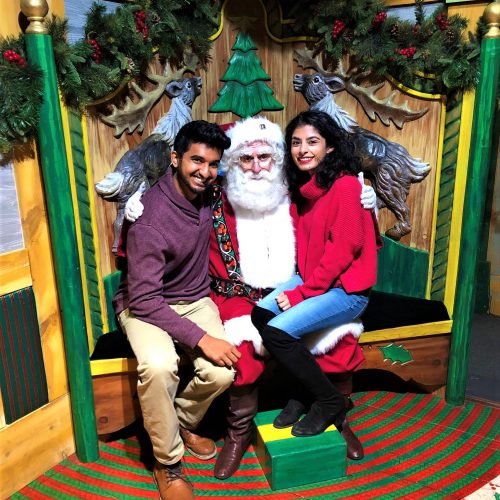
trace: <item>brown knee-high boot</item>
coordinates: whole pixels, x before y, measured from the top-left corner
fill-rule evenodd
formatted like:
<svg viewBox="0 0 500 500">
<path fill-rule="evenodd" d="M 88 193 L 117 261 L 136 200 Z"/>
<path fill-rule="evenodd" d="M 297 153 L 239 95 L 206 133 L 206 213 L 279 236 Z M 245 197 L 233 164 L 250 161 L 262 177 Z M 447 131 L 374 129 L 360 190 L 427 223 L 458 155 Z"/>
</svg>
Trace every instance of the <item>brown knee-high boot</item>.
<svg viewBox="0 0 500 500">
<path fill-rule="evenodd" d="M 361 460 L 364 456 L 364 452 L 362 444 L 349 426 L 348 418 L 347 415 L 344 421 L 341 434 L 347 445 L 347 457 L 354 460 Z M 339 392 L 344 395 L 347 408 L 349 410 L 353 404 L 350 398 L 350 395 L 352 391 L 352 375 L 349 373 L 338 373 L 340 374 L 331 375 L 330 380 L 337 390 Z"/>
<path fill-rule="evenodd" d="M 228 427 L 224 445 L 216 461 L 214 472 L 215 477 L 219 479 L 226 479 L 233 475 L 239 467 L 241 460 L 251 441 L 253 428 L 253 419 L 257 413 L 258 409 L 258 390 L 256 384 L 252 384 L 238 387 L 231 386 L 229 390 L 229 410 L 227 418 Z"/>
</svg>

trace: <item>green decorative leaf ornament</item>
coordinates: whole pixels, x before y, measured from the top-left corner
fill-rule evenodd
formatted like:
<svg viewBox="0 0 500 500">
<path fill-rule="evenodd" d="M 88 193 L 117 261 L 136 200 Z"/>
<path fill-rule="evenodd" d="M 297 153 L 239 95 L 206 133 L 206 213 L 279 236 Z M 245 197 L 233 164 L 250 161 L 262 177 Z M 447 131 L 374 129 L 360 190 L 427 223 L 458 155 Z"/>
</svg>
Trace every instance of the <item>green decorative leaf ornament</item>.
<svg viewBox="0 0 500 500">
<path fill-rule="evenodd" d="M 397 345 L 393 343 L 379 349 L 383 352 L 384 360 L 391 361 L 392 364 L 398 363 L 405 364 L 413 361 L 413 359 L 410 352 L 401 345 Z"/>
</svg>

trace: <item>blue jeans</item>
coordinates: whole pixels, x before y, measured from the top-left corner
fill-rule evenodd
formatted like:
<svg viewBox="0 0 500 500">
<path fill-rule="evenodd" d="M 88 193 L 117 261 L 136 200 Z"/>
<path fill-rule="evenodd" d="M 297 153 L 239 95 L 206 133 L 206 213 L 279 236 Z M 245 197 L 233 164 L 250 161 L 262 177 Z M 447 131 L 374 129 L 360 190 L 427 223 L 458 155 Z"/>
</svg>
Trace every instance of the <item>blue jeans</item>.
<svg viewBox="0 0 500 500">
<path fill-rule="evenodd" d="M 364 294 L 347 294 L 343 288 L 333 288 L 323 294 L 305 300 L 285 311 L 280 310 L 275 299 L 278 294 L 284 291 L 293 289 L 297 286 L 303 284 L 302 278 L 298 275 L 294 275 L 286 282 L 278 286 L 275 290 L 260 301 L 257 305 L 277 315 L 269 321 L 268 325 L 283 331 L 295 339 L 299 339 L 308 334 L 324 328 L 339 326 L 357 319 L 364 311 L 368 303 L 368 296 Z"/>
</svg>

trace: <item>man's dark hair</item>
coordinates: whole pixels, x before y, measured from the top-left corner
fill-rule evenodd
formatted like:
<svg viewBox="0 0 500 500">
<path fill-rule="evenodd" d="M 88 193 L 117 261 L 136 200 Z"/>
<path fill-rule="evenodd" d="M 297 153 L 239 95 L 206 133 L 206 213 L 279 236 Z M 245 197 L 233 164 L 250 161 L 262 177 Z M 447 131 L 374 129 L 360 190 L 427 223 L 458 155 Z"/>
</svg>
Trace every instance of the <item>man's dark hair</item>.
<svg viewBox="0 0 500 500">
<path fill-rule="evenodd" d="M 173 148 L 180 157 L 188 150 L 193 143 L 204 144 L 219 151 L 221 156 L 225 149 L 229 148 L 231 143 L 228 137 L 218 125 L 202 120 L 196 120 L 187 123 L 180 129 L 175 138 Z"/>
</svg>

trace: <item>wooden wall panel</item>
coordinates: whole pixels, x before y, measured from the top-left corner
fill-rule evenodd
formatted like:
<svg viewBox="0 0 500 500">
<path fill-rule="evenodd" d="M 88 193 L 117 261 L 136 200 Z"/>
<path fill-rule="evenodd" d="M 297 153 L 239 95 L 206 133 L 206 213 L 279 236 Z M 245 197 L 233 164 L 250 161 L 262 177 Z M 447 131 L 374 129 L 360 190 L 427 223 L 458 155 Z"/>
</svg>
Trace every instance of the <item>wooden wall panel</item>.
<svg viewBox="0 0 500 500">
<path fill-rule="evenodd" d="M 382 348 L 387 347 L 392 342 L 377 342 L 361 345 L 366 361 L 362 368 L 367 369 L 377 369 L 390 371 L 405 381 L 413 383 L 428 392 L 433 392 L 446 385 L 450 339 L 450 335 L 435 335 L 429 337 L 395 340 L 394 343 L 410 353 L 412 360 L 406 363 L 394 362 L 384 358 Z"/>
<path fill-rule="evenodd" d="M 5 420 L 9 424 L 33 412 L 48 403 L 48 395 L 38 322 L 36 312 L 36 304 L 32 287 L 28 287 L 0 296 L 0 386 L 4 408 Z"/>
<path fill-rule="evenodd" d="M 199 72 L 203 82 L 203 89 L 193 106 L 193 119 L 204 119 L 221 124 L 240 119 L 232 113 L 209 113 L 208 108 L 217 100 L 217 92 L 224 86 L 220 79 L 226 70 L 242 17 L 252 17 L 250 33 L 258 49 L 256 53 L 264 69 L 272 79 L 266 83 L 273 89 L 275 98 L 284 106 L 284 111 L 261 113 L 284 127 L 293 116 L 308 107 L 302 95 L 293 91 L 292 80 L 295 73 L 302 72 L 293 59 L 293 50 L 304 47 L 304 43 L 278 43 L 269 37 L 265 28 L 264 12 L 260 2 L 239 2 L 231 0 L 225 4 L 223 29 L 219 37 L 215 40 L 207 70 Z M 336 102 L 354 117 L 361 126 L 406 147 L 411 155 L 431 164 L 431 172 L 421 184 L 413 184 L 407 201 L 411 209 L 412 232 L 402 239 L 402 243 L 421 250 L 429 251 L 432 234 L 432 222 L 436 168 L 438 161 L 438 147 L 441 113 L 441 101 L 426 100 L 398 92 L 395 102 L 400 103 L 406 100 L 412 109 L 429 108 L 428 112 L 419 120 L 407 123 L 401 131 L 393 125 L 386 127 L 380 121 L 371 122 L 355 98 L 344 91 L 335 95 Z M 94 120 L 88 120 L 91 161 L 95 182 L 101 179 L 112 170 L 127 148 L 138 143 L 150 134 L 157 120 L 170 107 L 170 101 L 166 96 L 155 107 L 147 121 L 143 134 L 125 134 L 119 139 L 114 139 L 111 128 Z M 114 270 L 114 259 L 110 252 L 112 241 L 112 225 L 115 215 L 114 205 L 98 199 L 96 208 L 101 238 L 100 244 L 102 259 L 101 271 L 104 277 Z M 395 219 L 392 213 L 383 208 L 380 213 L 381 230 L 391 228 Z M 379 91 L 378 96 L 387 95 L 394 86 L 388 83 Z"/>
<path fill-rule="evenodd" d="M 31 285 L 32 283 L 28 253 L 26 249 L 20 250 L 0 255 L 0 295 L 2 295 Z"/>
<path fill-rule="evenodd" d="M 49 398 L 49 403 L 12 424 L 6 426 L 2 408 L 0 412 L 0 462 L 0 498 L 5 498 L 56 464 L 75 450 L 73 436 L 71 412 L 69 400 L 63 339 L 53 265 L 49 231 L 39 164 L 34 147 L 29 145 L 16 151 L 14 168 L 24 240 L 26 249 L 21 252 L 22 262 L 18 261 L 23 269 L 29 268 L 30 279 L 35 296 Z M 18 36 L 19 30 L 18 17 L 20 13 L 20 0 L 2 1 L 2 14 L 0 18 L 0 36 Z M 50 11 L 60 16 L 64 15 L 63 0 L 49 0 Z M 12 290 L 21 284 L 14 282 L 11 274 L 2 285 Z M 27 274 L 23 271 L 24 280 L 28 280 Z"/>
<path fill-rule="evenodd" d="M 40 328 L 49 395 L 49 401 L 58 397 L 68 392 L 65 365 L 65 357 L 62 330 L 53 263 L 49 231 L 39 167 L 36 158 L 15 163 L 15 171 L 24 236 L 28 251 L 33 287 L 36 299 L 38 317 Z"/>
<path fill-rule="evenodd" d="M 73 435 L 69 395 L 65 395 L 52 403 L 29 415 L 11 425 L 0 434 L 0 498 L 6 498 L 37 477 L 66 458 L 74 452 Z"/>
</svg>

